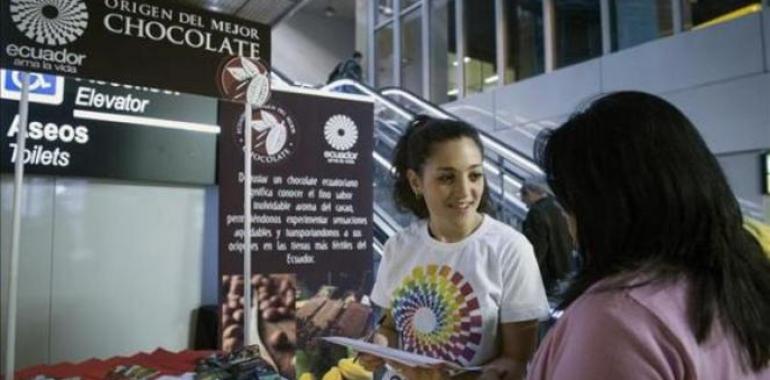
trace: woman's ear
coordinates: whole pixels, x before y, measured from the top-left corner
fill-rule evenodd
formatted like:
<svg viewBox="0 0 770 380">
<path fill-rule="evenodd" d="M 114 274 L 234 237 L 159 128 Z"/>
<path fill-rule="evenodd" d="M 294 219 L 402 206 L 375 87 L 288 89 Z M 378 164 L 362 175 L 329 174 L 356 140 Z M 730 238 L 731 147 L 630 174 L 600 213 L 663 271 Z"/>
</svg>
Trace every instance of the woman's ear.
<svg viewBox="0 0 770 380">
<path fill-rule="evenodd" d="M 415 171 L 411 169 L 407 169 L 407 178 L 414 194 L 419 197 L 423 191 L 422 186 L 422 182 L 420 177 Z"/>
</svg>

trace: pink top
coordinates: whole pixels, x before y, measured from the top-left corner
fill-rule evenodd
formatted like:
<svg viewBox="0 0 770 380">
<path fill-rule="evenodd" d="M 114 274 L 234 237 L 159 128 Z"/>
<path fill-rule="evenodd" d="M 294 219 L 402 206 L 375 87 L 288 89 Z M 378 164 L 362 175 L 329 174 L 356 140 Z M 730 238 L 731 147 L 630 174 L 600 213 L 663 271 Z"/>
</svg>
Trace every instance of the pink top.
<svg viewBox="0 0 770 380">
<path fill-rule="evenodd" d="M 687 280 L 659 282 L 634 288 L 601 291 L 607 280 L 596 284 L 570 306 L 545 338 L 536 354 L 527 379 L 755 379 L 770 379 L 770 366 L 757 373 L 744 369 L 737 346 L 731 336 L 726 336 L 719 323 L 715 321 L 711 335 L 703 344 L 699 345 L 687 321 L 686 302 Z"/>
</svg>

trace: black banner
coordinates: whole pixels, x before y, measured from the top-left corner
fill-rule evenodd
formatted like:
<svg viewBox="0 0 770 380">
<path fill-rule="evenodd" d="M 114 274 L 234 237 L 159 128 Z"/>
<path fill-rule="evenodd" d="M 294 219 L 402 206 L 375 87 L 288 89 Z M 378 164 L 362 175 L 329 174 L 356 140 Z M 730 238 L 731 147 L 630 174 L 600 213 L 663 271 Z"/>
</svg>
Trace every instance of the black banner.
<svg viewBox="0 0 770 380">
<path fill-rule="evenodd" d="M 20 70 L 90 78 L 155 87 L 215 97 L 233 99 L 248 89 L 253 93 L 266 91 L 270 53 L 270 30 L 268 26 L 233 17 L 180 6 L 172 2 L 147 0 L 3 0 L 0 11 L 1 46 L 0 66 Z"/>
<path fill-rule="evenodd" d="M 20 127 L 18 104 L 20 81 L 18 72 L 1 70 L 2 88 L 0 104 L 0 171 L 13 172 L 15 160 L 24 157 L 26 173 L 39 174 L 170 182 L 189 184 L 215 184 L 216 141 L 219 128 L 216 124 L 217 101 L 210 98 L 148 88 L 87 80 L 65 79 L 50 75 L 32 74 L 26 147 L 23 152 L 16 146 L 16 137 Z"/>
<path fill-rule="evenodd" d="M 219 261 L 221 281 L 222 348 L 228 352 L 243 343 L 243 288 L 249 284 L 253 287 L 255 319 L 247 322 L 259 327 L 255 329 L 277 366 L 286 377 L 293 378 L 311 370 L 325 353 L 318 352 L 317 336 L 332 334 L 360 337 L 370 322 L 371 310 L 361 298 L 368 293 L 372 279 L 373 157 L 373 103 L 359 98 L 331 97 L 327 95 L 274 91 L 269 104 L 252 112 L 253 160 L 252 262 L 253 278 L 243 282 L 243 142 L 244 106 L 220 101 L 219 123 L 222 127 L 219 144 Z"/>
</svg>

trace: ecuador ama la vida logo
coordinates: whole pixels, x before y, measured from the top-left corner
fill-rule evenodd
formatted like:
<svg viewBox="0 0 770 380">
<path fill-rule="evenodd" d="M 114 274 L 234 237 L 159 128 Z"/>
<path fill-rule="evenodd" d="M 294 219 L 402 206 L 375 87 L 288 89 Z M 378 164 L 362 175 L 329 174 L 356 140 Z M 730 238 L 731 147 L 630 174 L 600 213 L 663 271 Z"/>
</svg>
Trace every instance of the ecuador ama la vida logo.
<svg viewBox="0 0 770 380">
<path fill-rule="evenodd" d="M 262 108 L 253 110 L 251 123 L 252 145 L 252 159 L 256 162 L 262 164 L 275 164 L 283 161 L 292 156 L 297 147 L 298 139 L 294 122 L 287 112 L 281 108 L 273 105 L 268 105 Z M 242 114 L 238 122 L 235 136 L 237 145 L 244 150 L 244 130 L 245 118 Z"/>
<path fill-rule="evenodd" d="M 11 18 L 20 32 L 33 41 L 50 46 L 61 46 L 73 42 L 83 35 L 88 24 L 88 12 L 84 0 L 10 0 L 10 10 Z"/>
<path fill-rule="evenodd" d="M 324 151 L 324 156 L 328 163 L 345 164 L 351 165 L 355 164 L 359 153 L 351 151 L 355 146 L 359 138 L 358 128 L 354 121 L 347 115 L 338 114 L 329 118 L 324 126 L 324 137 L 327 143 L 333 150 L 328 150 Z"/>
<path fill-rule="evenodd" d="M 22 44 L 8 44 L 4 52 L 9 58 L 13 59 L 13 65 L 20 69 L 37 69 L 53 71 L 68 74 L 77 74 L 87 55 L 69 51 L 65 46 L 75 41 L 83 35 L 88 25 L 89 14 L 84 0 L 5 0 L 10 2 L 10 16 L 18 31 L 30 40 L 35 42 L 36 46 L 29 46 Z"/>
</svg>

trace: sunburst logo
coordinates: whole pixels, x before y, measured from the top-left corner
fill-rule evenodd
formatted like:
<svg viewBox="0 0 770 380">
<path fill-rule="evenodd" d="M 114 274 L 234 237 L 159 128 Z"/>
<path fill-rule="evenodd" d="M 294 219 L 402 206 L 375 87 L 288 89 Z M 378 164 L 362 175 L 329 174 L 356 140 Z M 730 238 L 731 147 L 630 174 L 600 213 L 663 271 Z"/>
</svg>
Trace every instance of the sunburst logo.
<svg viewBox="0 0 770 380">
<path fill-rule="evenodd" d="M 83 0 L 11 0 L 10 9 L 11 17 L 19 31 L 30 39 L 38 43 L 53 46 L 65 45 L 76 40 L 84 33 L 88 23 L 88 10 Z"/>
<path fill-rule="evenodd" d="M 349 117 L 345 115 L 334 115 L 325 123 L 324 130 L 324 135 L 327 142 L 334 149 L 341 151 L 349 150 L 356 144 L 358 137 L 358 129 L 354 121 Z"/>
</svg>

